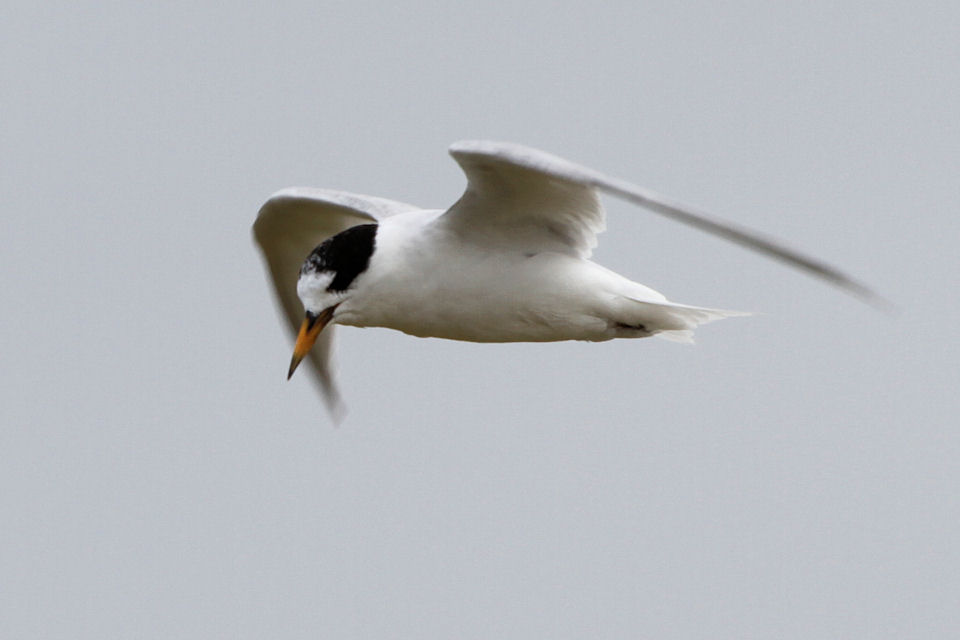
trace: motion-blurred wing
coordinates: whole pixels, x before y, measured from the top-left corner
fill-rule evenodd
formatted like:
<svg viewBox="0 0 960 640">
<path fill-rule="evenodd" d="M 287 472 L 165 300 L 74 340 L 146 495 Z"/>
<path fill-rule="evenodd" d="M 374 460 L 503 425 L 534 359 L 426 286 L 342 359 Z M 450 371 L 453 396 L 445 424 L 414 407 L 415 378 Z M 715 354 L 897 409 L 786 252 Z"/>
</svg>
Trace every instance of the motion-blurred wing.
<svg viewBox="0 0 960 640">
<path fill-rule="evenodd" d="M 261 208 L 253 227 L 253 234 L 268 267 L 277 300 L 286 318 L 291 338 L 295 337 L 304 316 L 302 304 L 295 293 L 300 268 L 309 253 L 327 238 L 353 226 L 375 222 L 380 218 L 416 209 L 411 205 L 380 198 L 322 189 L 296 187 L 284 189 L 271 196 Z M 309 356 L 312 372 L 328 407 L 335 418 L 342 412 L 343 407 L 331 367 L 331 348 L 334 328 L 331 324 L 322 332 Z"/>
<path fill-rule="evenodd" d="M 467 175 L 468 185 L 463 197 L 445 214 L 445 223 L 451 228 L 477 242 L 493 241 L 502 245 L 522 247 L 529 250 L 556 250 L 587 258 L 596 243 L 595 235 L 604 229 L 604 214 L 597 197 L 597 190 L 620 197 L 657 213 L 739 244 L 807 272 L 871 303 L 879 304 L 883 301 L 867 287 L 826 263 L 800 253 L 753 230 L 724 221 L 691 207 L 624 181 L 610 177 L 544 152 L 510 143 L 483 141 L 463 141 L 450 146 L 450 152 Z"/>
</svg>

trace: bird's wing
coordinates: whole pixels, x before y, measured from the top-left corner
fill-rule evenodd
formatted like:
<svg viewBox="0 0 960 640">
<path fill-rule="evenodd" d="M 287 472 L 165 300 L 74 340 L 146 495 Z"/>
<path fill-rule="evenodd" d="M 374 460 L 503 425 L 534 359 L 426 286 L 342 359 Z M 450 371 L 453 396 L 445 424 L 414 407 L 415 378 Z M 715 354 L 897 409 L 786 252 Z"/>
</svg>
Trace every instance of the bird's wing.
<svg viewBox="0 0 960 640">
<path fill-rule="evenodd" d="M 322 189 L 295 187 L 281 190 L 270 197 L 261 208 L 253 227 L 254 239 L 259 246 L 270 274 L 277 300 L 284 313 L 291 336 L 295 337 L 304 316 L 304 310 L 296 292 L 299 271 L 305 259 L 313 249 L 327 238 L 353 226 L 375 222 L 380 218 L 416 209 L 411 205 L 380 198 Z M 331 346 L 334 326 L 330 325 L 322 331 L 309 356 L 312 371 L 330 411 L 336 417 L 343 408 L 331 368 Z"/>
<path fill-rule="evenodd" d="M 468 184 L 465 193 L 443 216 L 440 222 L 478 242 L 487 241 L 501 248 L 514 247 L 524 251 L 555 251 L 585 258 L 589 256 L 596 245 L 596 235 L 605 229 L 605 214 L 601 203 L 585 169 L 557 157 L 515 144 L 483 141 L 466 141 L 453 144 L 449 150 L 467 176 Z"/>
<path fill-rule="evenodd" d="M 604 229 L 604 214 L 597 197 L 598 190 L 624 199 L 667 217 L 721 237 L 807 272 L 871 303 L 880 305 L 884 302 L 868 287 L 822 261 L 805 255 L 776 240 L 745 227 L 728 222 L 656 193 L 541 151 L 510 143 L 483 141 L 463 141 L 450 146 L 450 152 L 467 176 L 468 186 L 463 196 L 444 216 L 444 222 L 459 232 L 509 245 L 519 242 L 537 246 L 540 250 L 559 250 L 586 258 L 596 244 L 595 235 Z"/>
</svg>

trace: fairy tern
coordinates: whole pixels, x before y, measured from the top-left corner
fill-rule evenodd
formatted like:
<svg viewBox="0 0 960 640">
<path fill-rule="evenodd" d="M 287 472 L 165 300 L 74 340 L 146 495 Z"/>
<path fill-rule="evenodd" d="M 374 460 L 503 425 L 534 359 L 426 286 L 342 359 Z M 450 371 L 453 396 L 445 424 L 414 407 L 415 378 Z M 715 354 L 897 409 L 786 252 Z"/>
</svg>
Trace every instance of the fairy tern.
<svg viewBox="0 0 960 640">
<path fill-rule="evenodd" d="M 339 191 L 299 187 L 284 189 L 271 196 L 262 207 L 252 228 L 296 343 L 287 378 L 307 356 L 328 407 L 335 416 L 343 409 L 329 362 L 334 325 L 392 328 L 415 336 L 478 342 L 606 341 L 615 338 L 659 337 L 688 343 L 697 325 L 741 313 L 673 303 L 662 294 L 589 261 L 598 234 L 605 229 L 605 214 L 597 193 L 612 194 L 665 216 L 719 236 L 803 270 L 870 302 L 878 299 L 870 289 L 831 266 L 796 251 L 775 240 L 634 185 L 538 150 L 511 143 L 463 140 L 448 149 L 467 176 L 467 188 L 461 198 L 447 210 L 425 210 L 402 202 Z"/>
</svg>

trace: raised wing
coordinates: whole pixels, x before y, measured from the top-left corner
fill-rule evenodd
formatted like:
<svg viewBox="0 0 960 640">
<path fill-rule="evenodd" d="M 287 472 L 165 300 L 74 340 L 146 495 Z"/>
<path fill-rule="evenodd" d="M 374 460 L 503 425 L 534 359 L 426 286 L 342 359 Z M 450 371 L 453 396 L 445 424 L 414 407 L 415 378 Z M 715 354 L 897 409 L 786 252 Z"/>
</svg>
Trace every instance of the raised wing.
<svg viewBox="0 0 960 640">
<path fill-rule="evenodd" d="M 588 258 L 596 244 L 596 235 L 605 229 L 605 214 L 596 192 L 583 169 L 560 158 L 515 144 L 480 141 L 457 142 L 448 149 L 469 179 L 466 191 L 444 216 L 443 223 L 476 241 L 486 240 L 500 247 L 514 246 L 523 251 L 553 251 Z"/>
<path fill-rule="evenodd" d="M 277 301 L 284 314 L 291 339 L 295 337 L 304 316 L 304 310 L 296 292 L 299 270 L 308 254 L 325 239 L 353 226 L 374 222 L 379 218 L 416 209 L 411 205 L 380 198 L 322 189 L 295 187 L 281 190 L 270 197 L 261 208 L 253 227 L 253 233 L 269 271 Z M 328 326 L 321 334 L 309 356 L 310 368 L 331 413 L 335 419 L 342 413 L 343 406 L 331 367 L 331 350 L 334 326 Z"/>
<path fill-rule="evenodd" d="M 597 190 L 617 196 L 665 216 L 721 237 L 768 256 L 820 278 L 870 303 L 881 305 L 885 302 L 869 288 L 830 265 L 801 253 L 776 240 L 748 228 L 731 223 L 656 193 L 541 151 L 510 143 L 483 141 L 462 141 L 451 146 L 449 151 L 467 175 L 468 185 L 463 197 L 445 214 L 447 224 L 460 232 L 480 238 L 487 237 L 504 244 L 535 244 L 542 250 L 558 250 L 586 258 L 596 244 L 595 235 L 604 229 L 604 214 L 597 197 Z"/>
</svg>

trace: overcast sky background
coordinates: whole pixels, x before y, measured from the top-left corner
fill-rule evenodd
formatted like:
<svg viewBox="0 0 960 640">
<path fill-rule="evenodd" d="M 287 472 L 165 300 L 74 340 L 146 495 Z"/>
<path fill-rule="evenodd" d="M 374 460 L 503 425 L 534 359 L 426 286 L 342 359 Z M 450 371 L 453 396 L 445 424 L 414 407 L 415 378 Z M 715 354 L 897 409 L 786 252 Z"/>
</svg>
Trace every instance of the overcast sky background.
<svg viewBox="0 0 960 640">
<path fill-rule="evenodd" d="M 0 29 L 0 188 L 3 193 L 0 338 L 0 636 L 10 638 L 937 638 L 960 633 L 960 349 L 957 338 L 960 219 L 960 10 L 955 2 L 673 3 L 313 3 L 8 2 Z M 292 184 L 340 188 L 437 208 L 454 202 L 465 183 L 445 147 L 462 138 L 502 139 L 535 146 L 670 195 L 781 238 L 868 281 L 901 308 L 890 316 L 763 258 L 612 199 L 596 260 L 681 302 L 762 312 L 705 326 L 693 348 L 657 340 L 482 346 L 416 338 L 382 329 L 341 329 L 338 353 L 349 417 L 335 430 L 305 375 L 284 381 L 290 354 L 249 229 L 260 205 L 273 191 Z"/>
</svg>

